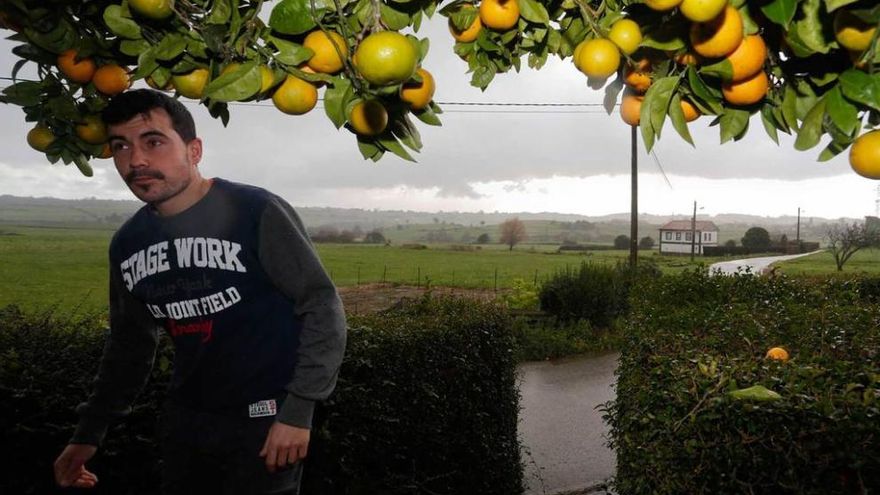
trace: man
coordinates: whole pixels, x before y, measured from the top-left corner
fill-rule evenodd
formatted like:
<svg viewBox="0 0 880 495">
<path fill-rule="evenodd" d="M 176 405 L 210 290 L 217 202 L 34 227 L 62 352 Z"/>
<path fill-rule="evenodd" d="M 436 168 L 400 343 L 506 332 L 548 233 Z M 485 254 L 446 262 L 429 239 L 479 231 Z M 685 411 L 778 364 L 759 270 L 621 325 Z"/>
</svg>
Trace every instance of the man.
<svg viewBox="0 0 880 495">
<path fill-rule="evenodd" d="M 318 258 L 294 209 L 283 200 L 263 189 L 200 176 L 199 167 L 203 146 L 196 134 L 192 117 L 180 102 L 160 92 L 141 89 L 117 95 L 103 113 L 116 169 L 134 194 L 147 204 L 119 229 L 110 244 L 110 331 L 92 395 L 76 409 L 81 418 L 70 443 L 55 462 L 55 478 L 60 486 L 93 487 L 98 478 L 84 466 L 97 450 L 111 421 L 128 414 L 151 369 L 160 325 L 172 337 L 175 348 L 174 370 L 162 423 L 163 493 L 297 494 L 302 460 L 307 452 L 314 403 L 327 397 L 334 388 L 345 345 L 345 320 L 341 302 Z"/>
</svg>

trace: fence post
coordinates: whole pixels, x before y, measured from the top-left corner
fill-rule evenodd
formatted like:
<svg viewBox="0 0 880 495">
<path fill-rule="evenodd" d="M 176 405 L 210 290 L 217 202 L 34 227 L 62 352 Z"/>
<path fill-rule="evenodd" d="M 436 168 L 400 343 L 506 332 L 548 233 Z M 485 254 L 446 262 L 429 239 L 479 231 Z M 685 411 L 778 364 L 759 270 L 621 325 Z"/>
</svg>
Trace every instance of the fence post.
<svg viewBox="0 0 880 495">
<path fill-rule="evenodd" d="M 452 281 L 451 285 L 453 285 L 454 287 L 455 281 L 455 271 L 453 268 L 452 273 Z"/>
<path fill-rule="evenodd" d="M 538 270 L 536 268 L 534 278 L 534 287 L 537 287 L 538 274 Z"/>
<path fill-rule="evenodd" d="M 386 264 L 383 269 L 382 282 L 383 284 L 386 283 L 387 265 L 388 264 Z"/>
<path fill-rule="evenodd" d="M 420 286 L 421 274 L 420 267 L 417 267 L 417 288 L 420 288 L 421 284 Z"/>
<path fill-rule="evenodd" d="M 496 265 L 494 272 L 494 292 L 497 292 L 498 270 Z"/>
<path fill-rule="evenodd" d="M 357 272 L 357 281 L 356 285 L 359 286 L 361 281 L 360 277 L 361 273 L 360 265 L 359 267 L 358 265 Z"/>
</svg>

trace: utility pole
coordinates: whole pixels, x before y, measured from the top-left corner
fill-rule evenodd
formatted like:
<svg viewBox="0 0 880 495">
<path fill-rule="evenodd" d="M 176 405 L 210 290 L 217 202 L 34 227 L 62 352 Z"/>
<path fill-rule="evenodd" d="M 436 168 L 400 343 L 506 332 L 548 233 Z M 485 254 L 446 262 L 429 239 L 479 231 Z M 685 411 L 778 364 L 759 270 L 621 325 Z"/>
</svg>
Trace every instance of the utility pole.
<svg viewBox="0 0 880 495">
<path fill-rule="evenodd" d="M 800 239 L 800 217 L 801 209 L 802 208 L 798 207 L 797 221 L 796 236 L 796 240 L 799 245 Z"/>
<path fill-rule="evenodd" d="M 636 268 L 638 257 L 638 187 L 637 144 L 637 126 L 631 126 L 631 224 L 630 247 L 630 268 Z"/>
<path fill-rule="evenodd" d="M 697 206 L 697 202 L 694 200 L 694 204 L 691 229 L 691 256 L 690 258 L 692 262 L 694 261 L 695 249 L 695 231 L 696 233 L 695 225 Z"/>
</svg>

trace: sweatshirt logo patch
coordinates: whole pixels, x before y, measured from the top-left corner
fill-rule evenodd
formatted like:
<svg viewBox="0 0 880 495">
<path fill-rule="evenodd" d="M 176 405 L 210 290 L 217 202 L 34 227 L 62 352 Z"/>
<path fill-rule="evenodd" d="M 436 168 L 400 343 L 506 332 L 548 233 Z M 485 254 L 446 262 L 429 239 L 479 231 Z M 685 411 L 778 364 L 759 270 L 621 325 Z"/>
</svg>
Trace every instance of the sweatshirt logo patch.
<svg viewBox="0 0 880 495">
<path fill-rule="evenodd" d="M 264 400 L 248 405 L 249 413 L 249 417 L 252 418 L 270 416 L 275 416 L 277 413 L 276 401 L 274 400 Z"/>
</svg>

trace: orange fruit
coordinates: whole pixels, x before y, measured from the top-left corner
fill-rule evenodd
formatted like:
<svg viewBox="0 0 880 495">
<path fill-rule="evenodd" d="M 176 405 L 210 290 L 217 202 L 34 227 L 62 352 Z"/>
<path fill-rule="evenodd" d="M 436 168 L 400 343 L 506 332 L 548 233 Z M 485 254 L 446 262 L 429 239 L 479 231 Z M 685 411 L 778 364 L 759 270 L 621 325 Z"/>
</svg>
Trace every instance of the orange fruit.
<svg viewBox="0 0 880 495">
<path fill-rule="evenodd" d="M 26 140 L 29 145 L 34 149 L 41 152 L 45 152 L 54 141 L 55 141 L 56 137 L 50 129 L 44 125 L 39 124 L 28 132 Z"/>
<path fill-rule="evenodd" d="M 767 351 L 765 358 L 767 359 L 778 360 L 783 362 L 788 361 L 789 357 L 788 352 L 784 348 L 780 347 L 773 347 Z"/>
<path fill-rule="evenodd" d="M 680 103 L 681 108 L 686 122 L 691 122 L 695 120 L 700 117 L 700 113 L 698 109 L 690 102 L 686 100 L 682 99 Z"/>
<path fill-rule="evenodd" d="M 210 73 L 207 69 L 201 68 L 197 68 L 188 73 L 172 75 L 171 81 L 174 87 L 179 94 L 187 98 L 200 100 L 204 95 L 204 91 L 207 85 Z"/>
<path fill-rule="evenodd" d="M 415 72 L 419 59 L 419 51 L 410 39 L 404 35 L 393 31 L 381 31 L 369 35 L 360 44 L 355 51 L 354 60 L 356 66 L 361 75 L 369 82 L 376 85 L 392 85 L 401 83 L 410 79 Z"/>
<path fill-rule="evenodd" d="M 653 10 L 658 11 L 665 11 L 670 10 L 676 7 L 681 4 L 682 0 L 644 0 L 643 3 Z"/>
<path fill-rule="evenodd" d="M 401 87 L 400 94 L 401 100 L 408 104 L 409 107 L 414 110 L 420 110 L 426 108 L 433 98 L 435 90 L 435 82 L 433 76 L 425 69 L 419 68 L 416 73 L 422 78 L 422 82 L 407 82 Z"/>
<path fill-rule="evenodd" d="M 92 79 L 92 82 L 98 91 L 108 96 L 113 96 L 123 92 L 130 87 L 131 83 L 129 75 L 126 69 L 116 64 L 106 64 L 97 69 Z"/>
<path fill-rule="evenodd" d="M 870 47 L 876 29 L 876 25 L 868 23 L 846 10 L 838 10 L 835 15 L 833 23 L 835 38 L 842 47 L 850 51 L 861 52 Z"/>
<path fill-rule="evenodd" d="M 872 130 L 858 137 L 854 142 L 850 150 L 849 159 L 850 164 L 854 171 L 858 174 L 869 179 L 880 180 L 880 130 Z"/>
<path fill-rule="evenodd" d="M 77 51 L 74 49 L 68 49 L 57 56 L 57 64 L 60 71 L 64 74 L 67 79 L 80 84 L 85 84 L 91 81 L 96 71 L 96 63 L 90 58 L 84 58 L 77 60 Z"/>
<path fill-rule="evenodd" d="M 303 43 L 304 47 L 311 49 L 314 53 L 311 58 L 307 61 L 307 65 L 318 73 L 334 74 L 342 70 L 344 58 L 348 57 L 349 51 L 345 40 L 342 36 L 335 32 L 330 31 L 326 32 L 320 30 L 316 30 L 309 33 L 306 37 Z"/>
<path fill-rule="evenodd" d="M 616 72 L 620 64 L 620 53 L 616 45 L 608 39 L 599 39 L 585 40 L 578 45 L 575 50 L 575 57 L 574 63 L 580 70 L 590 78 L 599 79 L 605 79 Z"/>
<path fill-rule="evenodd" d="M 764 71 L 760 71 L 751 77 L 737 82 L 725 82 L 722 86 L 722 92 L 725 100 L 733 105 L 744 106 L 755 104 L 763 100 L 769 89 L 769 79 Z"/>
<path fill-rule="evenodd" d="M 629 64 L 627 64 L 624 70 L 624 83 L 633 91 L 637 93 L 642 94 L 646 92 L 652 84 L 652 80 L 650 70 L 650 62 L 646 59 L 642 59 L 636 67 Z"/>
<path fill-rule="evenodd" d="M 679 7 L 681 14 L 686 18 L 694 22 L 706 22 L 715 18 L 723 11 L 728 3 L 728 0 L 683 0 Z"/>
<path fill-rule="evenodd" d="M 105 143 L 108 138 L 107 129 L 99 114 L 91 114 L 84 117 L 82 122 L 78 123 L 75 128 L 76 135 L 84 142 L 95 145 Z"/>
<path fill-rule="evenodd" d="M 301 79 L 291 75 L 287 75 L 284 82 L 276 89 L 272 97 L 273 104 L 284 113 L 292 115 L 301 115 L 306 113 L 313 109 L 317 102 L 317 88 L 310 83 Z"/>
<path fill-rule="evenodd" d="M 164 19 L 173 14 L 174 0 L 129 0 L 128 5 L 134 12 L 142 16 L 150 19 L 159 20 Z"/>
<path fill-rule="evenodd" d="M 695 66 L 700 64 L 700 60 L 699 56 L 693 53 L 689 52 L 684 52 L 674 55 L 674 60 L 677 64 L 682 65 L 691 65 Z"/>
<path fill-rule="evenodd" d="M 272 71 L 266 64 L 259 66 L 261 78 L 261 86 L 259 92 L 263 93 L 272 87 L 274 80 L 274 75 Z M 242 65 L 236 62 L 233 62 L 228 64 L 221 70 L 220 74 L 221 76 L 235 71 Z"/>
<path fill-rule="evenodd" d="M 697 54 L 709 58 L 717 58 L 724 57 L 733 52 L 740 44 L 744 36 L 742 18 L 736 9 L 728 5 L 720 15 L 708 22 L 702 23 L 692 23 L 690 30 L 690 39 L 692 47 Z"/>
<path fill-rule="evenodd" d="M 354 105 L 349 116 L 349 122 L 356 133 L 363 136 L 375 136 L 381 134 L 387 126 L 388 122 L 388 115 L 386 110 L 382 104 L 376 100 L 362 100 Z"/>
<path fill-rule="evenodd" d="M 639 25 L 633 20 L 624 18 L 615 22 L 612 26 L 609 32 L 608 37 L 624 54 L 629 55 L 636 51 L 642 40 L 642 33 Z"/>
<path fill-rule="evenodd" d="M 502 31 L 506 31 L 516 26 L 520 15 L 520 10 L 517 0 L 482 0 L 479 7 L 480 18 L 483 25 L 491 29 Z"/>
<path fill-rule="evenodd" d="M 748 78 L 754 75 L 762 69 L 767 56 L 767 48 L 761 36 L 757 34 L 746 36 L 733 53 L 727 56 L 727 60 L 731 63 L 733 71 L 731 81 L 740 81 Z"/>
<path fill-rule="evenodd" d="M 95 156 L 100 159 L 105 159 L 112 158 L 113 155 L 112 150 L 109 144 L 110 143 L 105 143 L 100 154 Z"/>
<path fill-rule="evenodd" d="M 620 106 L 620 115 L 623 121 L 631 126 L 638 126 L 640 122 L 640 115 L 641 107 L 644 97 L 627 91 L 623 95 Z"/>
<path fill-rule="evenodd" d="M 478 14 L 469 27 L 462 31 L 458 30 L 450 20 L 448 24 L 450 33 L 456 41 L 465 43 L 474 41 L 478 37 L 479 33 L 482 29 L 482 23 Z M 465 9 L 476 10 L 471 4 L 463 7 Z"/>
</svg>

